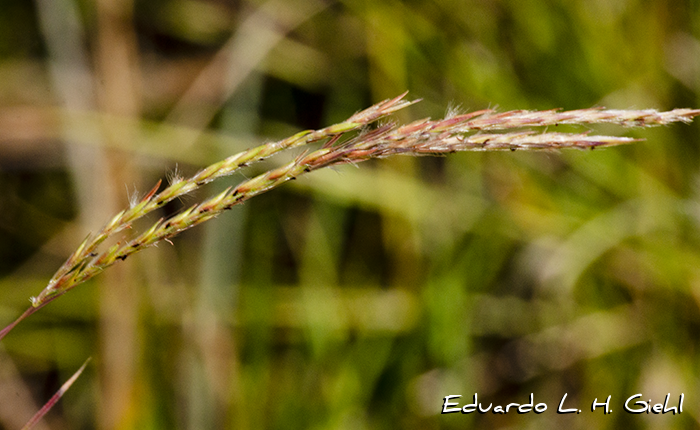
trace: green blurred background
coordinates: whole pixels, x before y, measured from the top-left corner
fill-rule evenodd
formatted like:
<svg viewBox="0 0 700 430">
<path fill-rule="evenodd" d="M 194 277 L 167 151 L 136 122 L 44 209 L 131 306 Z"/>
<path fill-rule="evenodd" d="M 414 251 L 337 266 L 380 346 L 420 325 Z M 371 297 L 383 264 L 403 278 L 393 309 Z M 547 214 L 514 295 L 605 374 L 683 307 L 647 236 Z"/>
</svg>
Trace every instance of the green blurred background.
<svg viewBox="0 0 700 430">
<path fill-rule="evenodd" d="M 173 240 L 118 264 L 22 322 L 0 345 L 0 426 L 19 429 L 88 356 L 94 361 L 38 429 L 227 429 L 698 428 L 700 415 L 700 194 L 698 125 L 678 125 L 645 130 L 599 127 L 595 131 L 647 138 L 644 143 L 597 151 L 465 153 L 439 158 L 403 157 L 316 172 L 259 197 Z M 396 115 L 400 121 L 443 116 L 450 105 L 463 109 L 648 108 L 700 107 L 700 2 L 688 0 L 336 1 L 308 0 L 4 0 L 0 12 L 0 326 L 17 317 L 81 240 L 127 204 L 130 196 L 177 172 L 186 175 L 247 147 L 332 124 L 373 103 L 406 91 L 424 101 Z M 461 405 L 476 393 L 488 404 L 526 403 L 530 393 L 550 407 L 542 415 L 439 414 L 445 395 L 462 394 Z M 624 414 L 622 402 L 637 392 L 654 403 L 686 394 L 683 415 Z M 290 158 L 282 155 L 171 204 L 151 222 Z M 613 414 L 590 413 L 590 403 L 610 396 Z M 563 394 L 582 414 L 559 415 L 554 412 Z"/>
</svg>

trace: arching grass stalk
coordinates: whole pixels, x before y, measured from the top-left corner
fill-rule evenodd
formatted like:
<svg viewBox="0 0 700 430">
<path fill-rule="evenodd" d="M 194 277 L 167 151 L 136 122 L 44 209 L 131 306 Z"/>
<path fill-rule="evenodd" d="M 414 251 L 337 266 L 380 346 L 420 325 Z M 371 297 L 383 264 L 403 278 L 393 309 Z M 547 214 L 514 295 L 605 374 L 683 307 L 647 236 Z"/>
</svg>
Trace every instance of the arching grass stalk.
<svg viewBox="0 0 700 430">
<path fill-rule="evenodd" d="M 14 322 L 0 332 L 0 340 L 19 322 L 53 300 L 112 265 L 145 248 L 171 238 L 183 231 L 212 218 L 242 202 L 308 172 L 333 165 L 358 162 L 400 154 L 415 155 L 445 154 L 460 151 L 524 150 L 572 148 L 585 149 L 629 143 L 639 140 L 627 137 L 597 136 L 586 134 L 537 132 L 528 130 L 493 133 L 499 131 L 551 125 L 609 123 L 631 127 L 663 125 L 675 122 L 690 122 L 700 110 L 678 109 L 666 112 L 651 110 L 607 110 L 598 108 L 569 111 L 514 111 L 499 113 L 488 110 L 453 116 L 434 121 L 427 119 L 400 126 L 390 122 L 369 131 L 368 125 L 415 102 L 404 101 L 405 94 L 375 105 L 354 115 L 344 122 L 317 131 L 304 131 L 282 141 L 270 143 L 239 153 L 204 169 L 189 179 L 176 180 L 158 194 L 159 183 L 139 202 L 118 214 L 97 233 L 88 237 L 59 269 L 42 292 L 31 300 L 32 306 Z M 144 232 L 126 243 L 118 243 L 100 253 L 97 248 L 109 237 L 129 227 L 131 223 L 170 201 L 222 176 L 229 175 L 240 168 L 286 149 L 323 141 L 323 147 L 303 154 L 290 163 L 243 182 L 168 219 L 161 219 Z M 359 130 L 359 134 L 343 140 L 344 135 Z"/>
</svg>

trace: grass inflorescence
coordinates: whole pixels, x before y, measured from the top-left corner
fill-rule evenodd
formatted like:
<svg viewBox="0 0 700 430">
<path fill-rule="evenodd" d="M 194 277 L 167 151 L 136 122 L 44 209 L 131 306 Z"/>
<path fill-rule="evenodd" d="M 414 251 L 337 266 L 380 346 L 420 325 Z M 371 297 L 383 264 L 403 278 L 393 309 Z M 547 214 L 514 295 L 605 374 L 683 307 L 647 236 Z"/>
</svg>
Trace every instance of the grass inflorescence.
<svg viewBox="0 0 700 430">
<path fill-rule="evenodd" d="M 629 127 L 644 127 L 691 121 L 700 111 L 692 109 L 677 109 L 666 112 L 651 110 L 610 110 L 596 108 L 567 111 L 513 111 L 498 113 L 490 109 L 463 114 L 452 114 L 441 120 L 425 119 L 402 125 L 391 122 L 371 128 L 372 124 L 416 102 L 405 100 L 405 93 L 395 98 L 385 100 L 355 114 L 343 122 L 318 130 L 303 131 L 283 140 L 269 143 L 241 152 L 209 166 L 187 179 L 177 176 L 160 192 L 161 180 L 142 199 L 131 202 L 130 207 L 114 216 L 101 230 L 88 236 L 52 277 L 45 289 L 38 296 L 30 298 L 32 306 L 13 323 L 0 332 L 0 340 L 21 320 L 81 283 L 86 281 L 115 263 L 141 250 L 173 237 L 181 232 L 212 218 L 240 203 L 309 172 L 330 166 L 398 155 L 436 155 L 460 151 L 533 150 L 568 148 L 590 149 L 629 143 L 640 140 L 628 137 L 601 136 L 584 133 L 538 132 L 531 127 L 609 123 Z M 134 222 L 169 202 L 219 178 L 230 175 L 239 169 L 288 149 L 322 142 L 320 149 L 306 152 L 287 164 L 259 175 L 166 219 L 161 219 L 129 241 L 119 242 L 102 251 L 98 249 L 107 239 L 132 226 Z"/>
</svg>

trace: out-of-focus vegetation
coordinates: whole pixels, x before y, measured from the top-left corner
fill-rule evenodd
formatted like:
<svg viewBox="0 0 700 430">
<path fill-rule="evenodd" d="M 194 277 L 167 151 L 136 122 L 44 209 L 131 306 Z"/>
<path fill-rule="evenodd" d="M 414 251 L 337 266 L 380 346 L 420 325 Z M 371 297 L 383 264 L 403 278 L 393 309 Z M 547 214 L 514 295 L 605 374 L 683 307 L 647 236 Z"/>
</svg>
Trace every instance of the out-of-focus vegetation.
<svg viewBox="0 0 700 430">
<path fill-rule="evenodd" d="M 0 350 L 0 425 L 19 429 L 89 355 L 93 363 L 43 422 L 45 428 L 253 429 L 536 428 L 695 428 L 700 417 L 700 194 L 698 126 L 676 126 L 627 132 L 647 142 L 600 151 L 535 153 L 468 153 L 439 158 L 397 158 L 316 172 L 252 201 L 165 244 L 119 264 L 24 321 L 3 341 Z M 408 90 L 425 101 L 398 114 L 402 120 L 442 116 L 450 103 L 470 110 L 497 106 L 503 109 L 610 107 L 663 109 L 700 106 L 700 3 L 688 1 L 485 1 L 373 1 L 5 0 L 0 17 L 0 327 L 19 315 L 83 238 L 128 204 L 128 196 L 177 171 L 187 174 L 249 146 L 337 122 L 372 103 Z M 461 405 L 476 393 L 487 404 L 525 403 L 530 393 L 550 407 L 544 414 L 439 415 L 445 395 L 462 394 Z M 623 401 L 637 392 L 654 403 L 686 394 L 682 415 L 625 414 Z M 165 208 L 165 215 L 244 178 L 239 174 Z M 558 415 L 555 410 L 563 394 L 582 414 Z M 590 412 L 591 402 L 610 396 L 613 413 Z"/>
</svg>

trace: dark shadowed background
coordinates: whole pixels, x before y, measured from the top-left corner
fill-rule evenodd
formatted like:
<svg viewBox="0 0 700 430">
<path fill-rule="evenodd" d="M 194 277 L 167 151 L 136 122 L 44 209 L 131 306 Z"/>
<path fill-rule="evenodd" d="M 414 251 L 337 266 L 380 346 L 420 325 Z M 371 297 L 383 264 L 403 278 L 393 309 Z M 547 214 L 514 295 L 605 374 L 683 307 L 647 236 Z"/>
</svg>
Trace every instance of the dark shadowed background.
<svg viewBox="0 0 700 430">
<path fill-rule="evenodd" d="M 599 127 L 595 131 L 647 138 L 646 142 L 597 151 L 465 153 L 438 158 L 402 157 L 315 172 L 259 197 L 156 248 L 139 253 L 65 295 L 23 322 L 0 345 L 0 426 L 19 429 L 88 356 L 94 359 L 39 429 L 292 429 L 699 428 L 700 404 L 700 193 L 698 125 L 677 125 L 644 130 Z M 687 0 L 339 1 L 305 0 L 5 0 L 0 9 L 0 327 L 17 317 L 84 237 L 128 204 L 130 195 L 146 193 L 160 178 L 188 174 L 248 147 L 338 122 L 373 103 L 405 92 L 424 101 L 395 115 L 401 121 L 443 116 L 448 109 L 648 108 L 700 107 L 700 2 Z M 485 404 L 526 403 L 530 394 L 550 407 L 544 414 L 440 414 L 444 395 L 461 394 L 462 405 L 476 393 Z M 297 152 L 251 167 L 167 206 L 163 212 L 133 227 L 134 231 L 294 156 Z M 682 415 L 627 415 L 621 405 L 636 392 L 654 403 L 686 394 Z M 612 415 L 589 411 L 591 402 L 610 396 Z M 559 415 L 554 411 L 565 392 L 568 406 L 581 408 L 581 414 Z"/>
</svg>

